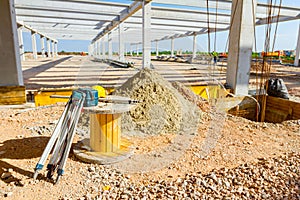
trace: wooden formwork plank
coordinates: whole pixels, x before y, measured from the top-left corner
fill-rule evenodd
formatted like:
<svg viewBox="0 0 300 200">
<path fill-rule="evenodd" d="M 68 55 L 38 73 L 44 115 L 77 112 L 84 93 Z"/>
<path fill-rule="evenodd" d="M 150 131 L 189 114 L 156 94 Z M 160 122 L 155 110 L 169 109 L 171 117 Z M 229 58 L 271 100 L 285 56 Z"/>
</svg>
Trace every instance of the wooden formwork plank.
<svg viewBox="0 0 300 200">
<path fill-rule="evenodd" d="M 26 103 L 26 99 L 25 86 L 0 86 L 0 104 L 3 105 L 15 105 L 22 104 Z"/>
<path fill-rule="evenodd" d="M 239 97 L 235 97 L 223 98 L 217 99 L 215 103 L 218 108 L 227 112 L 230 114 L 237 116 L 243 117 L 252 120 L 256 120 L 256 112 L 257 104 L 254 99 L 246 96 L 243 96 Z"/>
<path fill-rule="evenodd" d="M 285 99 L 269 96 L 267 98 L 266 117 L 266 121 L 272 122 L 276 123 L 277 122 L 288 120 L 300 119 L 300 103 L 292 101 Z"/>
</svg>

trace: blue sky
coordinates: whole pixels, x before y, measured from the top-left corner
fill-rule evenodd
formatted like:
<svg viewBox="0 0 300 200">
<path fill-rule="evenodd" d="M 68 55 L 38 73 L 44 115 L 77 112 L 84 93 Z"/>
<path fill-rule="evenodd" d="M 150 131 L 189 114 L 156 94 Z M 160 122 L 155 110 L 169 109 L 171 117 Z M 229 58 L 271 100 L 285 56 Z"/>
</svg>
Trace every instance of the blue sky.
<svg viewBox="0 0 300 200">
<path fill-rule="evenodd" d="M 297 39 L 298 35 L 299 24 L 299 20 L 292 21 L 279 23 L 277 33 L 276 41 L 274 50 L 292 50 L 296 48 Z M 72 51 L 79 52 L 83 51 L 87 52 L 90 41 L 66 40 L 58 40 L 58 51 Z M 174 49 L 177 50 L 181 49 L 184 50 L 192 50 L 192 37 L 188 37 L 184 38 L 174 39 Z M 226 43 L 228 36 L 228 31 L 223 32 L 218 32 L 216 35 L 216 51 L 221 52 L 226 51 Z M 265 35 L 265 26 L 256 26 L 256 38 L 257 50 L 261 52 L 264 48 Z M 207 52 L 208 50 L 207 44 L 208 42 L 208 35 L 207 34 L 203 35 L 197 35 L 197 50 Z M 23 33 L 25 51 L 32 51 L 31 40 L 30 33 L 24 32 Z M 170 50 L 171 45 L 170 39 L 165 41 L 159 41 L 159 48 L 161 51 L 166 50 Z M 295 6 L 300 7 L 300 1 L 282 0 L 283 5 Z M 211 40 L 211 50 L 214 50 L 214 40 L 215 34 L 212 32 L 210 36 Z M 113 43 L 113 51 L 117 51 L 118 47 L 117 43 Z M 37 36 L 37 48 L 40 52 L 40 41 Z M 274 32 L 275 26 L 273 26 L 272 31 L 271 38 L 274 38 Z M 130 1 L 118 0 L 113 0 L 116 2 L 124 2 L 128 3 Z M 155 43 L 152 44 L 153 52 L 155 49 Z M 129 50 L 129 44 L 126 44 L 126 49 Z M 258 2 L 267 2 L 267 0 L 261 0 Z M 277 4 L 280 2 L 278 0 Z M 273 44 L 273 41 L 270 42 Z"/>
</svg>

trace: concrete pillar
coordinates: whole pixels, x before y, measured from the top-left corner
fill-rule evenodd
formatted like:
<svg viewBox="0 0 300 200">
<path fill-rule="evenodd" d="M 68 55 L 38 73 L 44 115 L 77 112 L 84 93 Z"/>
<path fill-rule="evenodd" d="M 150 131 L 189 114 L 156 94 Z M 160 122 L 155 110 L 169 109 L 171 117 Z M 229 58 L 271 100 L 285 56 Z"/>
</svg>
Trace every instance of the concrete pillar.
<svg viewBox="0 0 300 200">
<path fill-rule="evenodd" d="M 44 59 L 45 56 L 45 47 L 44 40 L 44 36 L 40 35 L 40 39 L 41 49 L 41 54 Z"/>
<path fill-rule="evenodd" d="M 197 34 L 193 35 L 193 52 L 192 57 L 193 59 L 196 58 L 197 45 L 196 38 L 197 35 L 195 35 Z"/>
<path fill-rule="evenodd" d="M 88 45 L 88 54 L 90 57 L 91 53 L 91 47 L 92 46 Z"/>
<path fill-rule="evenodd" d="M 47 38 L 46 40 L 47 42 L 47 49 L 48 57 L 52 57 L 51 54 L 51 50 L 50 39 Z"/>
<path fill-rule="evenodd" d="M 23 27 L 19 27 L 18 30 L 18 37 L 20 53 L 20 57 L 22 61 L 25 61 L 25 56 L 24 47 L 23 36 L 22 31 L 23 33 L 22 28 Z"/>
<path fill-rule="evenodd" d="M 98 44 L 97 46 L 97 41 L 95 41 L 94 44 L 94 57 L 97 57 L 97 48 Z"/>
<path fill-rule="evenodd" d="M 142 21 L 142 34 L 143 44 L 142 42 L 143 48 L 143 57 L 142 68 L 150 68 L 151 60 L 151 19 L 151 2 L 146 2 L 146 0 L 143 0 L 142 13 L 143 18 Z"/>
<path fill-rule="evenodd" d="M 54 41 L 50 42 L 52 43 L 52 48 L 51 46 L 52 52 L 52 57 L 55 57 L 55 50 L 54 45 Z"/>
<path fill-rule="evenodd" d="M 156 56 L 159 56 L 158 43 L 158 41 L 156 41 Z"/>
<path fill-rule="evenodd" d="M 300 24 L 299 24 L 298 39 L 296 49 L 295 55 L 294 66 L 298 67 L 299 66 L 300 52 Z"/>
<path fill-rule="evenodd" d="M 102 59 L 106 59 L 106 54 L 105 41 L 104 36 L 102 39 Z"/>
<path fill-rule="evenodd" d="M 24 85 L 23 80 L 21 63 L 20 56 L 17 28 L 16 17 L 14 7 L 14 0 L 7 0 L 3 1 L 0 1 L 0 39 L 1 45 L 0 52 L 0 62 L 1 60 L 0 69 L 0 86 L 20 86 Z"/>
<path fill-rule="evenodd" d="M 35 32 L 31 32 L 32 47 L 33 57 L 33 59 L 37 59 L 37 50 L 36 39 Z"/>
<path fill-rule="evenodd" d="M 250 70 L 251 63 L 252 57 L 252 53 L 254 34 L 254 29 L 255 27 L 253 23 L 253 12 L 254 14 L 252 2 L 254 1 L 254 8 L 256 11 L 256 0 L 243 0 L 244 1 L 236 0 L 232 0 L 232 11 L 231 15 L 232 19 L 232 24 L 230 30 L 228 63 L 226 79 L 227 83 L 233 90 L 234 94 L 239 96 L 248 95 L 248 90 Z"/>
<path fill-rule="evenodd" d="M 108 33 L 108 59 L 112 59 L 112 42 L 111 33 L 112 32 Z"/>
<path fill-rule="evenodd" d="M 130 44 L 130 56 L 133 56 L 132 44 Z"/>
<path fill-rule="evenodd" d="M 101 53 L 101 43 L 100 38 L 97 43 L 98 44 L 97 51 L 98 56 L 100 59 Z"/>
<path fill-rule="evenodd" d="M 92 54 L 94 58 L 96 55 L 96 43 L 95 41 L 92 45 L 93 52 L 92 50 L 93 53 Z"/>
<path fill-rule="evenodd" d="M 94 50 L 94 56 L 97 57 L 98 55 L 98 46 L 97 42 L 98 41 L 94 42 L 94 48 L 95 52 Z"/>
<path fill-rule="evenodd" d="M 171 57 L 175 56 L 174 55 L 174 40 L 175 39 L 171 38 Z"/>
<path fill-rule="evenodd" d="M 58 42 L 55 42 L 55 56 L 58 57 Z"/>
<path fill-rule="evenodd" d="M 122 63 L 123 62 L 125 61 L 124 56 L 124 43 L 123 36 L 124 28 L 123 23 L 120 23 L 119 26 L 119 59 Z"/>
</svg>

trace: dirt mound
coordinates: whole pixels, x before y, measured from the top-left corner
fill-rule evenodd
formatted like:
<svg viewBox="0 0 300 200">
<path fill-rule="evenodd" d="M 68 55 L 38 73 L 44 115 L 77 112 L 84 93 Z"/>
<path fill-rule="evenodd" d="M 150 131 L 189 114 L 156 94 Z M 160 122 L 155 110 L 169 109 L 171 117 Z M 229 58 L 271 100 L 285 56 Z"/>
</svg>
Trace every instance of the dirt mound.
<svg viewBox="0 0 300 200">
<path fill-rule="evenodd" d="M 191 90 L 188 88 L 183 84 L 179 82 L 174 82 L 173 81 L 172 86 L 177 89 L 179 93 L 183 95 L 187 100 L 193 103 L 199 107 L 202 111 L 207 112 L 209 110 L 209 106 L 208 101 L 201 97 L 202 96 L 197 95 Z"/>
<path fill-rule="evenodd" d="M 141 101 L 133 110 L 128 113 L 123 115 L 122 124 L 126 132 L 138 131 L 149 135 L 163 133 L 168 133 L 172 132 L 177 133 L 188 133 L 193 132 L 192 128 L 196 130 L 198 122 L 200 118 L 200 111 L 197 106 L 187 100 L 173 87 L 171 83 L 164 79 L 163 77 L 153 70 L 149 69 L 143 69 L 125 82 L 121 87 L 116 90 L 115 94 L 117 95 L 126 96 Z"/>
</svg>

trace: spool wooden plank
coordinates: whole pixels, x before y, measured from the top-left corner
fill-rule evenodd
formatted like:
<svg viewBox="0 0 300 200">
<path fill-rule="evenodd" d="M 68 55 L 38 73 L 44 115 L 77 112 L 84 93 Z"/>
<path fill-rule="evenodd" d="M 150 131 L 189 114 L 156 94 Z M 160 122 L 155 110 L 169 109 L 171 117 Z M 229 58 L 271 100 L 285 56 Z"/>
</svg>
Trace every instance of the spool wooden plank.
<svg viewBox="0 0 300 200">
<path fill-rule="evenodd" d="M 100 125 L 99 120 L 100 122 L 100 116 L 99 116 L 95 114 L 91 114 L 90 117 L 90 138 L 91 138 L 90 142 L 90 146 L 94 149 L 98 151 L 99 150 L 100 150 L 99 144 L 101 143 L 101 130 L 102 132 Z"/>
<path fill-rule="evenodd" d="M 112 152 L 113 140 L 114 131 L 113 126 L 113 115 L 111 114 L 106 114 L 107 122 L 106 127 L 107 125 L 107 133 L 106 131 L 107 136 L 106 143 L 107 143 L 106 148 L 106 152 Z"/>
<path fill-rule="evenodd" d="M 112 137 L 113 145 L 113 151 L 115 152 L 119 150 L 120 148 L 120 138 L 121 140 L 120 135 L 121 137 L 120 122 L 121 118 L 119 117 L 122 115 L 118 114 L 113 114 L 113 122 L 114 120 L 113 129 L 113 139 Z"/>
<path fill-rule="evenodd" d="M 102 152 L 108 152 L 106 151 L 107 149 L 107 134 L 106 136 L 107 130 L 107 118 L 105 114 L 98 115 L 100 116 L 99 125 L 100 123 L 101 135 L 101 140 L 100 144 L 97 144 L 100 146 L 99 151 Z"/>
</svg>

